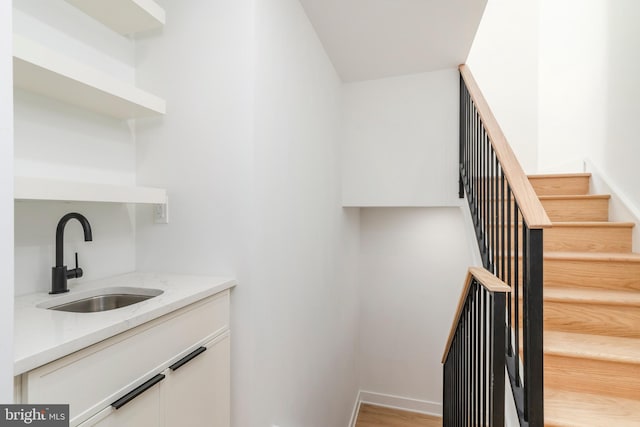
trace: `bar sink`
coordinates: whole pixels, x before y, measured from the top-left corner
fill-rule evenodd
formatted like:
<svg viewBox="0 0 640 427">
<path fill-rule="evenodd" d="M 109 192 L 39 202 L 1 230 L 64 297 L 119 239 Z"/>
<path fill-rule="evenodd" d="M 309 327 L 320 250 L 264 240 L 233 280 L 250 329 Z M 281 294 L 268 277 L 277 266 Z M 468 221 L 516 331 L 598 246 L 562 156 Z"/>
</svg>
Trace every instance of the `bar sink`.
<svg viewBox="0 0 640 427">
<path fill-rule="evenodd" d="M 52 310 L 79 313 L 92 313 L 112 310 L 128 306 L 142 302 L 162 294 L 164 291 L 157 289 L 124 287 L 115 287 L 111 288 L 105 288 L 81 292 L 56 298 L 36 306 L 40 308 Z"/>
</svg>

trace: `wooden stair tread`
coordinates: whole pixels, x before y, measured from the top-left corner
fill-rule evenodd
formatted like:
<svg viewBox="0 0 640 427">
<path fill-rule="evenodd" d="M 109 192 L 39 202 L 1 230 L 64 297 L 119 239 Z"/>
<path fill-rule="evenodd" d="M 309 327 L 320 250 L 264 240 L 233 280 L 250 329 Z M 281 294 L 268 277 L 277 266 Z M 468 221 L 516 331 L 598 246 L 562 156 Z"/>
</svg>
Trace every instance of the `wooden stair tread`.
<svg viewBox="0 0 640 427">
<path fill-rule="evenodd" d="M 570 195 L 541 195 L 537 197 L 541 200 L 581 200 L 600 199 L 609 200 L 612 196 L 608 194 L 594 194 L 578 195 L 574 195 L 568 194 Z"/>
<path fill-rule="evenodd" d="M 630 262 L 635 263 L 640 262 L 640 254 L 636 253 L 619 253 L 597 252 L 564 252 L 548 251 L 543 254 L 544 259 L 563 260 L 598 261 L 609 262 L 607 261 L 623 262 Z"/>
<path fill-rule="evenodd" d="M 589 335 L 565 332 L 549 331 L 545 331 L 544 340 L 544 350 L 545 354 L 567 357 L 592 359 L 623 363 L 636 364 L 640 364 L 640 339 L 630 338 L 613 337 L 600 335 Z"/>
<path fill-rule="evenodd" d="M 616 228 L 631 228 L 635 226 L 635 223 L 631 222 L 623 222 L 601 221 L 569 221 L 565 222 L 557 221 L 553 221 L 551 228 L 556 227 L 593 227 Z"/>
<path fill-rule="evenodd" d="M 579 251 L 575 252 L 557 251 L 546 251 L 542 254 L 545 260 L 587 261 L 600 262 L 626 262 L 635 263 L 640 262 L 640 254 L 633 252 L 626 253 L 606 252 L 593 252 Z M 511 251 L 504 254 L 508 258 L 513 258 L 515 252 Z M 518 253 L 518 258 L 522 259 L 522 249 Z M 503 252 L 497 252 L 496 256 L 501 257 Z"/>
<path fill-rule="evenodd" d="M 614 397 L 549 389 L 545 389 L 545 426 L 562 427 L 600 427 L 604 426 L 627 427 L 640 427 L 640 401 L 636 400 Z"/>
<path fill-rule="evenodd" d="M 560 178 L 578 178 L 591 177 L 591 173 L 551 173 L 547 174 L 535 174 L 527 175 L 527 178 L 532 179 L 537 179 Z"/>
<path fill-rule="evenodd" d="M 640 337 L 626 337 L 628 324 L 623 324 L 625 335 L 612 337 L 617 327 L 618 316 L 624 313 L 634 313 L 640 306 L 640 292 L 628 288 L 608 290 L 605 285 L 623 286 L 605 279 L 619 277 L 611 268 L 603 269 L 605 263 L 611 262 L 614 269 L 624 272 L 628 262 L 628 273 L 636 276 L 640 262 L 640 254 L 630 252 L 632 246 L 612 248 L 612 243 L 636 226 L 631 222 L 608 222 L 608 206 L 611 196 L 606 194 L 589 194 L 589 173 L 543 174 L 528 176 L 531 182 L 552 219 L 551 229 L 557 228 L 545 243 L 544 259 L 552 262 L 556 286 L 545 286 L 544 299 L 549 305 L 552 316 L 544 333 L 544 354 L 549 363 L 549 386 L 545 391 L 545 426 L 640 426 L 640 397 L 636 392 L 638 385 L 637 381 L 622 392 L 614 393 L 616 381 L 625 382 L 621 370 L 635 376 L 640 370 Z M 563 285 L 561 270 L 565 267 L 562 261 L 567 261 L 568 274 L 578 274 L 577 267 L 593 263 L 588 273 L 603 279 L 603 288 L 596 282 L 589 284 L 597 288 L 566 287 L 573 285 L 574 279 Z M 589 328 L 593 322 L 599 323 L 602 317 L 611 316 L 613 323 L 605 328 Z M 565 381 L 576 379 L 577 383 L 565 389 Z M 579 375 L 588 375 L 589 381 L 585 380 Z M 589 312 L 586 318 L 579 313 Z M 590 323 L 592 314 L 596 320 Z M 552 322 L 557 317 L 560 323 Z M 554 382 L 555 374 L 560 379 Z"/>
<path fill-rule="evenodd" d="M 632 292 L 612 290 L 584 289 L 578 288 L 551 287 L 544 290 L 544 301 L 553 301 L 600 304 L 610 305 L 633 306 L 640 307 L 640 292 Z"/>
<path fill-rule="evenodd" d="M 631 222 L 598 221 L 552 221 L 550 228 L 559 227 L 594 227 L 617 228 L 630 228 L 635 227 L 635 223 Z M 501 226 L 508 224 L 504 222 L 499 221 L 497 222 L 489 222 L 489 226 Z M 521 228 L 523 222 L 519 221 L 518 223 L 518 227 Z M 514 226 L 515 222 L 508 225 Z"/>
</svg>

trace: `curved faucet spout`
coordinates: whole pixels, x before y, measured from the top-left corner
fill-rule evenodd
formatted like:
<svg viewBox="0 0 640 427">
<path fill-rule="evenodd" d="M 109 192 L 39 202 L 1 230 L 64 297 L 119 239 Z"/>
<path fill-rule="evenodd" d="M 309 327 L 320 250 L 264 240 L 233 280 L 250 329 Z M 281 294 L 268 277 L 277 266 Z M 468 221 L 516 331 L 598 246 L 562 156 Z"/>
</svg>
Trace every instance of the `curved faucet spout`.
<svg viewBox="0 0 640 427">
<path fill-rule="evenodd" d="M 68 270 L 64 263 L 63 257 L 64 253 L 64 232 L 67 222 L 72 219 L 77 219 L 83 227 L 85 241 L 92 241 L 92 231 L 88 220 L 81 214 L 73 212 L 63 216 L 58 223 L 56 231 L 56 264 L 52 269 L 52 288 L 50 294 L 55 294 L 68 292 L 67 283 L 68 278 L 79 278 L 83 276 L 83 271 L 78 265 L 78 258 L 76 252 L 76 268 Z"/>
<path fill-rule="evenodd" d="M 77 219 L 83 227 L 85 241 L 92 241 L 92 232 L 90 224 L 86 217 L 79 213 L 72 212 L 63 216 L 58 223 L 56 231 L 56 267 L 63 267 L 63 259 L 64 233 L 65 227 L 68 221 L 72 219 Z"/>
</svg>

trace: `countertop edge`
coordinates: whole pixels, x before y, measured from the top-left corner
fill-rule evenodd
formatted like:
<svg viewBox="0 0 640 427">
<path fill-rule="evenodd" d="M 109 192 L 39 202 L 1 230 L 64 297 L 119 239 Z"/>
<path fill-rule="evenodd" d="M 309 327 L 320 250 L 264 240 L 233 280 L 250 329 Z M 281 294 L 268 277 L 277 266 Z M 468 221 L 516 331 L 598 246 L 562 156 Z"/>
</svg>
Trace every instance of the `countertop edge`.
<svg viewBox="0 0 640 427">
<path fill-rule="evenodd" d="M 40 352 L 26 356 L 20 359 L 14 359 L 14 370 L 13 375 L 17 376 L 83 349 L 165 315 L 216 294 L 234 288 L 237 284 L 235 279 L 215 277 L 221 282 L 214 285 L 153 309 L 105 326 L 87 334 L 53 347 L 44 349 Z"/>
</svg>

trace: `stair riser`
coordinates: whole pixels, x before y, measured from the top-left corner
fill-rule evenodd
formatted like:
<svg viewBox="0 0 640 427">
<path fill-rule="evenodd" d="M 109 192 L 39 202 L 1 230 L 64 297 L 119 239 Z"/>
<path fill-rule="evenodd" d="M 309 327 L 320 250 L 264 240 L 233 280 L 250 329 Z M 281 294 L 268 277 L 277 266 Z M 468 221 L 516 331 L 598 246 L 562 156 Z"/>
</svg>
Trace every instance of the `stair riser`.
<svg viewBox="0 0 640 427">
<path fill-rule="evenodd" d="M 544 322 L 545 330 L 552 330 L 588 334 L 634 338 L 640 338 L 640 307 L 626 306 L 604 305 L 589 303 L 570 303 L 551 301 L 545 301 L 544 310 Z"/>
<path fill-rule="evenodd" d="M 544 280 L 545 286 L 551 286 L 572 287 L 607 290 L 640 291 L 640 263 L 634 262 L 612 261 L 578 260 L 567 260 L 545 259 L 544 266 Z"/>
<path fill-rule="evenodd" d="M 611 227 L 595 226 L 573 227 L 555 226 L 544 231 L 544 251 L 584 252 L 604 252 L 627 253 L 632 251 L 632 227 Z"/>
<path fill-rule="evenodd" d="M 586 195 L 589 191 L 589 182 L 590 178 L 587 176 L 569 176 L 565 177 L 530 178 L 529 180 L 535 191 L 539 196 L 550 195 Z"/>
<path fill-rule="evenodd" d="M 551 228 L 545 229 L 543 233 L 545 251 L 564 252 L 595 252 L 628 253 L 632 251 L 632 226 L 615 226 L 595 225 L 571 226 L 556 224 Z M 517 232 L 514 227 L 508 230 L 489 228 L 490 238 L 502 245 L 503 238 L 502 233 L 504 233 L 504 244 L 508 245 L 511 238 L 511 244 L 515 246 L 515 233 L 518 232 L 518 248 L 522 254 L 522 229 L 519 225 Z"/>
<path fill-rule="evenodd" d="M 570 221 L 608 221 L 608 209 L 609 199 L 592 199 L 570 200 L 556 199 L 550 200 L 540 200 L 551 221 L 567 222 Z"/>
<path fill-rule="evenodd" d="M 544 378 L 545 386 L 561 390 L 598 394 L 622 398 L 638 398 L 640 394 L 640 365 L 624 363 L 549 355 L 545 355 L 544 365 L 545 369 Z"/>
</svg>

